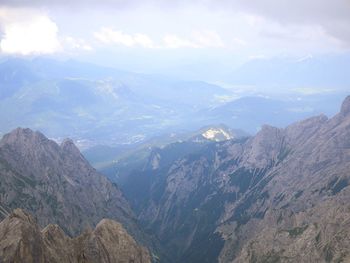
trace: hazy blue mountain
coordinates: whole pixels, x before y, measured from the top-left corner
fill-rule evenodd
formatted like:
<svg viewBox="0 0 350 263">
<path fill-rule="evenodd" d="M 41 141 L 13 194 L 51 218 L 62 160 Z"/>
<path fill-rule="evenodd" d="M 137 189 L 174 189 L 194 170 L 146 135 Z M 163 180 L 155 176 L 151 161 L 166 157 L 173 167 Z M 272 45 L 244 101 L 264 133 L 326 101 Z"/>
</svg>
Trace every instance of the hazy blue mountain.
<svg viewBox="0 0 350 263">
<path fill-rule="evenodd" d="M 314 56 L 310 55 L 303 58 L 278 57 L 266 59 L 262 58 L 252 60 L 244 64 L 240 67 L 226 74 L 223 78 L 233 85 L 254 85 L 258 87 L 264 87 L 283 92 L 292 89 L 309 88 L 345 90 L 350 86 L 350 62 L 349 55 L 342 55 Z"/>
<path fill-rule="evenodd" d="M 285 99 L 279 99 L 264 97 L 244 97 L 210 109 L 202 111 L 201 115 L 205 119 L 202 121 L 214 121 L 223 122 L 232 127 L 243 129 L 251 133 L 257 132 L 263 124 L 270 124 L 279 127 L 284 127 L 293 122 L 315 115 L 323 113 L 329 116 L 335 115 L 336 111 L 334 105 L 340 104 L 343 97 L 343 93 L 335 93 L 337 94 L 316 95 L 299 97 L 292 97 Z"/>
<path fill-rule="evenodd" d="M 0 78 L 1 82 L 0 101 L 1 134 L 18 126 L 26 126 L 41 130 L 51 137 L 63 137 L 69 135 L 76 139 L 86 139 L 92 141 L 102 141 L 114 144 L 135 142 L 170 127 L 187 120 L 196 110 L 219 104 L 221 96 L 229 96 L 230 92 L 218 86 L 198 81 L 182 81 L 159 76 L 151 76 L 125 72 L 80 62 L 70 61 L 63 62 L 47 59 L 36 58 L 32 60 L 10 59 L 0 63 Z"/>
<path fill-rule="evenodd" d="M 0 99 L 2 100 L 15 94 L 20 88 L 22 86 L 38 79 L 32 70 L 29 70 L 21 61 L 23 60 L 13 59 L 4 62 L 0 64 Z"/>
<path fill-rule="evenodd" d="M 165 76 L 138 74 L 71 60 L 59 61 L 43 58 L 28 59 L 10 59 L 0 62 L 0 135 L 20 126 L 29 127 L 43 132 L 51 138 L 59 139 L 69 136 L 83 149 L 96 145 L 115 146 L 145 142 L 151 138 L 166 134 L 195 130 L 214 123 L 222 123 L 232 127 L 254 133 L 265 123 L 270 123 L 278 127 L 283 127 L 294 121 L 323 112 L 330 116 L 336 112 L 335 105 L 339 104 L 344 93 L 327 93 L 310 96 L 286 96 L 282 99 L 277 96 L 271 98 L 255 96 L 231 100 L 238 94 L 219 86 L 200 81 L 181 80 Z M 254 79 L 253 72 L 249 69 L 247 75 L 252 74 L 250 79 Z M 242 73 L 240 77 L 246 76 Z"/>
</svg>

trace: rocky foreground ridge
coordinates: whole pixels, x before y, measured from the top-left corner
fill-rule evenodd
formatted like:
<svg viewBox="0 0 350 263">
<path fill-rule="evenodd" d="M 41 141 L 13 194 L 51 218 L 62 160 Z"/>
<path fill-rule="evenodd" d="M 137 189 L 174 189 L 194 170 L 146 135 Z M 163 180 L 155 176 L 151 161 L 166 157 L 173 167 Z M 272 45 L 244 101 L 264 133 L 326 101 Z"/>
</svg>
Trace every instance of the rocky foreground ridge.
<svg viewBox="0 0 350 263">
<path fill-rule="evenodd" d="M 151 263 L 150 256 L 146 249 L 137 245 L 135 241 L 120 224 L 112 220 L 104 219 L 99 222 L 94 230 L 87 230 L 79 236 L 74 238 L 68 237 L 58 225 L 49 225 L 41 230 L 36 221 L 31 215 L 20 209 L 16 209 L 0 223 L 0 262 L 5 263 L 42 263 L 46 262 L 55 263 L 110 263 L 114 262 L 137 263 Z"/>
</svg>

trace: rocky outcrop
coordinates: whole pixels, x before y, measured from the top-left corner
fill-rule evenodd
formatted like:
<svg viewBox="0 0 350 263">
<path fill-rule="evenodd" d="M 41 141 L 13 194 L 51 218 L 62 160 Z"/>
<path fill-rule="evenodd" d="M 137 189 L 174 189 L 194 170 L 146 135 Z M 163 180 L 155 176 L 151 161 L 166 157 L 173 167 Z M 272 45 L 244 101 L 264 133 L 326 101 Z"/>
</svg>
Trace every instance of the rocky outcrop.
<svg viewBox="0 0 350 263">
<path fill-rule="evenodd" d="M 0 262 L 7 263 L 11 262 L 16 263 L 24 262 L 29 263 L 45 263 L 43 262 L 58 263 L 103 263 L 120 262 L 151 263 L 149 252 L 144 248 L 139 246 L 120 224 L 112 220 L 104 219 L 96 226 L 95 230 L 88 230 L 78 237 L 72 238 L 68 237 L 58 225 L 49 225 L 41 230 L 32 216 L 20 209 L 16 209 L 6 218 L 0 224 Z"/>
</svg>

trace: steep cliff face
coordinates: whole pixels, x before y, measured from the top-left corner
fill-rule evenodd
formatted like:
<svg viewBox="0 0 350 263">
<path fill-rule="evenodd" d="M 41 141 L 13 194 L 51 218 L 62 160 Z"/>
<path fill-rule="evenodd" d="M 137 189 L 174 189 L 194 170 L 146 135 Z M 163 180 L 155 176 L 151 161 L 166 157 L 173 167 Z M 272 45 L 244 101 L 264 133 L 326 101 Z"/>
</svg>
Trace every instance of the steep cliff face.
<svg viewBox="0 0 350 263">
<path fill-rule="evenodd" d="M 350 96 L 343 103 L 340 113 L 330 119 L 322 115 L 299 122 L 282 129 L 266 126 L 255 136 L 245 140 L 232 140 L 207 146 L 199 152 L 186 155 L 175 161 L 166 168 L 140 171 L 131 180 L 153 176 L 152 184 L 146 188 L 148 193 L 139 197 L 145 205 L 138 213 L 139 219 L 160 238 L 167 250 L 177 262 L 296 262 L 335 262 L 347 259 L 350 251 L 348 234 L 350 188 L 348 186 L 350 182 Z"/>
<path fill-rule="evenodd" d="M 349 262 L 350 249 L 349 229 L 348 225 L 350 205 L 349 207 L 350 190 L 348 186 L 350 181 L 350 114 L 348 110 L 350 105 L 350 96 L 344 102 L 338 115 L 328 120 L 322 118 L 316 130 L 307 136 L 299 136 L 303 142 L 290 143 L 292 151 L 286 158 L 282 165 L 277 166 L 269 175 L 270 181 L 263 189 L 269 194 L 264 203 L 260 205 L 253 204 L 244 212 L 250 214 L 254 211 L 266 211 L 265 215 L 260 221 L 251 220 L 241 227 L 234 230 L 238 238 L 247 236 L 246 231 L 250 232 L 250 239 L 243 243 L 243 248 L 236 258 L 231 258 L 235 262 L 244 262 L 248 261 L 262 262 L 273 259 L 288 262 Z M 303 125 L 309 127 L 305 122 L 286 128 L 287 133 L 292 138 L 295 133 Z M 315 118 L 309 121 L 315 126 Z M 224 250 L 228 251 L 231 249 L 228 245 Z M 244 198 L 241 203 L 247 202 Z M 221 257 L 224 262 L 227 258 Z"/>
<path fill-rule="evenodd" d="M 33 263 L 55 262 L 70 263 L 89 263 L 98 262 L 102 263 L 117 262 L 121 262 L 150 263 L 151 261 L 148 251 L 144 248 L 137 245 L 135 241 L 120 224 L 112 220 L 104 219 L 96 226 L 95 230 L 86 231 L 81 235 L 75 238 L 71 238 L 65 235 L 64 231 L 57 225 L 49 225 L 41 230 L 32 216 L 20 209 L 16 209 L 0 223 L 0 261 L 5 263 L 10 262 L 18 263 L 22 262 Z"/>
<path fill-rule="evenodd" d="M 41 133 L 19 128 L 5 135 L 0 142 L 0 207 L 5 207 L 6 211 L 17 208 L 23 208 L 35 215 L 40 226 L 44 226 L 50 223 L 58 224 L 67 234 L 74 235 L 89 227 L 93 227 L 103 218 L 110 218 L 121 222 L 132 235 L 139 240 L 144 240 L 144 235 L 138 226 L 134 215 L 118 187 L 96 172 L 83 157 L 71 140 L 66 140 L 60 145 L 48 139 Z M 3 212 L 0 217 L 4 217 L 7 213 Z"/>
</svg>

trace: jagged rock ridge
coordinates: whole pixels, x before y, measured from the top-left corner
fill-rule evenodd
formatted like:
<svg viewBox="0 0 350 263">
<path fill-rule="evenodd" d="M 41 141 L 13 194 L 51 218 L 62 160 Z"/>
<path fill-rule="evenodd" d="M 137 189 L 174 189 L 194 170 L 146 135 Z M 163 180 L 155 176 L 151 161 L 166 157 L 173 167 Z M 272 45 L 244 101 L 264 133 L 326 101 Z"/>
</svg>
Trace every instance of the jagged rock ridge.
<svg viewBox="0 0 350 263">
<path fill-rule="evenodd" d="M 57 225 L 48 225 L 42 231 L 32 216 L 20 209 L 16 209 L 0 223 L 0 262 L 7 263 L 13 262 L 40 263 L 48 262 L 53 263 L 91 263 L 127 262 L 142 263 L 151 263 L 149 252 L 145 248 L 138 246 L 134 239 L 130 236 L 120 224 L 112 220 L 104 219 L 97 225 L 95 229 L 86 231 L 78 237 L 72 238 L 66 235 L 62 229 Z"/>
</svg>

